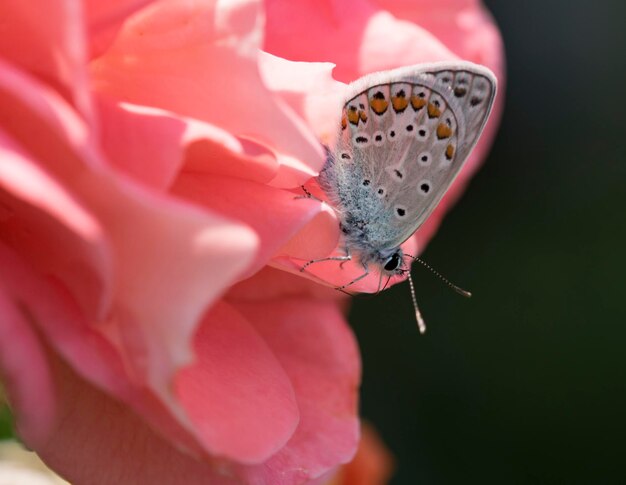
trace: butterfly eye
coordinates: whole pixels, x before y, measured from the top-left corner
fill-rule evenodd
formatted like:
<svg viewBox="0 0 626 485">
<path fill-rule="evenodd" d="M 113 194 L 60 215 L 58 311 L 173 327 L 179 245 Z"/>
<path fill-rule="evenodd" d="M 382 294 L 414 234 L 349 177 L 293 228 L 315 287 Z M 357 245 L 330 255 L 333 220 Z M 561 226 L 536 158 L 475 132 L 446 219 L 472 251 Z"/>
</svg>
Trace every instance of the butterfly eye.
<svg viewBox="0 0 626 485">
<path fill-rule="evenodd" d="M 392 256 L 387 259 L 385 263 L 384 268 L 386 271 L 393 271 L 397 269 L 400 265 L 401 261 L 401 258 L 399 253 L 394 253 Z"/>
</svg>

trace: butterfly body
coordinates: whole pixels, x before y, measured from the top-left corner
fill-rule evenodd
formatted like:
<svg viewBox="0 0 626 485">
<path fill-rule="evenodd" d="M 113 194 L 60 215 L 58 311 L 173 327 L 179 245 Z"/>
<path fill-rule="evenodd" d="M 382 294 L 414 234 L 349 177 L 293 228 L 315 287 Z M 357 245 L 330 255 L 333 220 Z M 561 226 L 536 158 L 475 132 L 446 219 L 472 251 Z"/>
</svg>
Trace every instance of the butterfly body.
<svg viewBox="0 0 626 485">
<path fill-rule="evenodd" d="M 495 96 L 496 82 L 492 73 L 484 67 L 465 62 L 453 62 L 413 66 L 369 75 L 350 85 L 343 108 L 341 125 L 335 146 L 328 150 L 327 160 L 318 178 L 318 182 L 337 214 L 348 259 L 355 256 L 368 275 L 371 264 L 384 275 L 392 275 L 402 271 L 404 256 L 400 247 L 421 225 L 434 209 L 454 180 L 477 141 L 487 120 Z"/>
</svg>

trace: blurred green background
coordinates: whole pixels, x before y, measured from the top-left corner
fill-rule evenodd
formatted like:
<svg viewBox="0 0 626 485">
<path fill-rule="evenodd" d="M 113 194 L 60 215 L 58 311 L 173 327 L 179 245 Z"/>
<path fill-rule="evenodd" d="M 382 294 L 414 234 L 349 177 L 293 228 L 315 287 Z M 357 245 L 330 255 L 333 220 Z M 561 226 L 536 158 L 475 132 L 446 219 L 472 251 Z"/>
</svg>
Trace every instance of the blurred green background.
<svg viewBox="0 0 626 485">
<path fill-rule="evenodd" d="M 407 285 L 399 285 L 373 299 L 356 299 L 350 318 L 360 342 L 363 357 L 362 414 L 375 424 L 399 462 L 393 484 L 522 483 L 626 483 L 626 291 L 626 128 L 626 1 L 490 0 L 485 1 L 500 27 L 505 41 L 508 69 L 505 110 L 501 129 L 487 162 L 422 256 L 448 278 L 475 293 L 470 301 L 457 296 L 416 264 L 413 271 L 420 305 L 429 327 L 426 336 L 418 335 Z"/>
</svg>

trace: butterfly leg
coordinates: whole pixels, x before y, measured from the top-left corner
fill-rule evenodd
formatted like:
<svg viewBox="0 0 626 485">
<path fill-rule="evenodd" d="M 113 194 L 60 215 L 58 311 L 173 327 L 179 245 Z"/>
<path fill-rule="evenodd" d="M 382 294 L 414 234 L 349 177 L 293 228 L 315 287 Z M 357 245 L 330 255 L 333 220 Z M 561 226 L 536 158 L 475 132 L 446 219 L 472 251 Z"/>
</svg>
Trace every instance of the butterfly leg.
<svg viewBox="0 0 626 485">
<path fill-rule="evenodd" d="M 349 249 L 350 248 L 346 246 L 344 249 L 346 256 L 350 259 L 346 259 L 341 262 L 339 266 L 340 266 L 341 269 L 343 269 L 344 264 L 351 260 L 351 254 Z"/>
<path fill-rule="evenodd" d="M 344 289 L 354 284 L 369 275 L 369 269 L 367 265 L 363 263 L 363 267 L 365 271 L 365 273 L 359 276 L 350 282 L 346 284 L 336 288 L 335 289 L 343 292 Z"/>
<path fill-rule="evenodd" d="M 307 190 L 303 184 L 301 187 L 305 194 L 304 196 L 296 196 L 295 199 L 311 199 L 315 200 L 319 202 L 325 202 L 320 199 L 316 197 Z"/>
<path fill-rule="evenodd" d="M 302 272 L 309 266 L 316 263 L 327 261 L 341 261 L 341 265 L 344 264 L 352 259 L 351 255 L 346 247 L 346 256 L 340 256 L 324 258 L 309 261 L 305 264 L 304 264 L 300 270 Z"/>
</svg>

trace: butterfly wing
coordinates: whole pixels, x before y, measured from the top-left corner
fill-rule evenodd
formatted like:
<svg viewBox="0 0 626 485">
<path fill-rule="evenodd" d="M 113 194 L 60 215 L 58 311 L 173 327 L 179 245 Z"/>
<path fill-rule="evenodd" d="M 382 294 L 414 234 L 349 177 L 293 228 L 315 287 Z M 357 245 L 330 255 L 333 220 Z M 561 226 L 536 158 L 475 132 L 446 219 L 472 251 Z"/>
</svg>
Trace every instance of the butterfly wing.
<svg viewBox="0 0 626 485">
<path fill-rule="evenodd" d="M 370 228 L 367 237 L 371 245 L 382 248 L 396 247 L 409 238 L 431 213 L 452 183 L 477 142 L 491 111 L 496 90 L 496 79 L 489 69 L 468 62 L 455 62 L 415 66 L 369 75 L 351 84 L 343 112 L 341 132 L 328 170 L 322 177 L 323 186 L 329 187 L 340 212 Z"/>
</svg>

